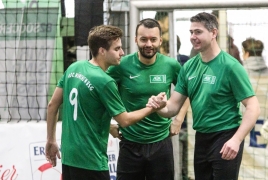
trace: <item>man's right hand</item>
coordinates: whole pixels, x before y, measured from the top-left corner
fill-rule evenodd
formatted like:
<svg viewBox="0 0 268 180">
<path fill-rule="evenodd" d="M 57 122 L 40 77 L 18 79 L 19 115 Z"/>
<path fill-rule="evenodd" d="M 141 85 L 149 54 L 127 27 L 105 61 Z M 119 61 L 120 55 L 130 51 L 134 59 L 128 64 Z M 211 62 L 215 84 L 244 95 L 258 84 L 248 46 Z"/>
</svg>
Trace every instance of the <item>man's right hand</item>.
<svg viewBox="0 0 268 180">
<path fill-rule="evenodd" d="M 145 105 L 148 107 L 149 107 L 153 108 L 157 110 L 161 109 L 165 107 L 167 102 L 167 97 L 165 92 L 162 92 L 160 93 L 156 96 L 151 96 L 149 99 L 147 104 Z"/>
<path fill-rule="evenodd" d="M 57 164 L 57 156 L 60 160 L 61 158 L 58 145 L 56 142 L 57 141 L 49 142 L 49 140 L 46 144 L 45 153 L 46 158 L 54 168 Z"/>
<path fill-rule="evenodd" d="M 117 138 L 121 140 L 122 139 L 122 135 L 119 131 L 119 126 L 116 124 L 110 124 L 110 134 L 115 138 Z"/>
</svg>

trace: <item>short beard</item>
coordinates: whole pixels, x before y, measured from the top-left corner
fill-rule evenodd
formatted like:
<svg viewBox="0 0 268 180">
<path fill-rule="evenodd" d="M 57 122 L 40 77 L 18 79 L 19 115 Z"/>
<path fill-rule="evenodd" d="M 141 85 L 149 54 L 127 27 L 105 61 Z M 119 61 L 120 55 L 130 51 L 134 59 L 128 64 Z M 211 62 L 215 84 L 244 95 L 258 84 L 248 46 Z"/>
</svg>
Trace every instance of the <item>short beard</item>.
<svg viewBox="0 0 268 180">
<path fill-rule="evenodd" d="M 148 55 L 144 53 L 143 48 L 138 47 L 141 57 L 142 55 L 144 58 L 151 59 L 159 50 L 159 48 L 155 49 L 157 48 L 154 48 L 155 51 L 154 52 L 152 55 Z"/>
</svg>

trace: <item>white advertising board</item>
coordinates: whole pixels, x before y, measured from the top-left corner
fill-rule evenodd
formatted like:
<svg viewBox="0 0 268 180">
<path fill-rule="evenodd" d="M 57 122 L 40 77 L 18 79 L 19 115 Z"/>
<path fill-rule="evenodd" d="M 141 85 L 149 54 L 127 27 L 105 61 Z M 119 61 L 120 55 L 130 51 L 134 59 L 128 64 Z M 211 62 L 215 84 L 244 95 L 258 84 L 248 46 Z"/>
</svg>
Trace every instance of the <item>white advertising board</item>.
<svg viewBox="0 0 268 180">
<path fill-rule="evenodd" d="M 37 123 L 35 122 L 5 123 L 0 123 L 0 179 L 3 180 L 61 180 L 61 160 L 57 160 L 57 166 L 53 167 L 49 164 L 45 157 L 46 131 L 46 122 L 41 121 Z M 111 180 L 116 180 L 116 167 L 118 155 L 118 140 L 109 136 L 108 148 L 107 151 L 109 168 Z M 61 124 L 60 121 L 57 125 L 56 135 L 59 146 L 60 146 L 61 128 Z"/>
</svg>

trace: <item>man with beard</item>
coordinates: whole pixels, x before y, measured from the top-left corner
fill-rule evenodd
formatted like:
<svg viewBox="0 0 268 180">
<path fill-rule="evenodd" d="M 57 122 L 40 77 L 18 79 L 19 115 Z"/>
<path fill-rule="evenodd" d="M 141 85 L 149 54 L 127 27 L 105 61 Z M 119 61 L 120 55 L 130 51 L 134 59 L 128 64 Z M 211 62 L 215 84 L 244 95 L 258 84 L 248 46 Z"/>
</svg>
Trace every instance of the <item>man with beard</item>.
<svg viewBox="0 0 268 180">
<path fill-rule="evenodd" d="M 177 77 L 181 67 L 177 60 L 169 57 L 162 54 L 158 53 L 162 40 L 161 36 L 162 32 L 160 25 L 155 19 L 143 19 L 138 24 L 136 28 L 136 35 L 135 40 L 139 51 L 123 57 L 119 66 L 111 66 L 106 72 L 117 81 L 120 94 L 127 111 L 133 111 L 141 108 L 147 103 L 152 94 L 156 95 L 161 92 L 165 92 L 169 98 L 170 95 L 171 85 L 177 83 Z M 132 125 L 126 128 L 119 126 L 121 134 L 119 134 L 117 125 L 111 125 L 110 134 L 121 139 L 120 146 L 119 157 L 117 167 L 117 180 L 174 180 L 174 164 L 172 144 L 170 136 L 178 134 L 187 109 L 179 113 L 176 119 L 172 121 L 170 118 L 164 118 L 155 113 L 152 114 L 143 119 L 143 122 Z"/>
<path fill-rule="evenodd" d="M 242 65 L 233 57 L 229 54 L 221 50 L 216 40 L 218 33 L 218 22 L 216 17 L 209 13 L 202 12 L 190 18 L 191 23 L 190 30 L 190 39 L 194 49 L 200 53 L 186 62 L 181 69 L 175 89 L 168 101 L 166 107 L 158 111 L 158 114 L 164 117 L 171 117 L 177 113 L 180 109 L 187 97 L 189 97 L 193 115 L 193 129 L 196 130 L 195 139 L 194 162 L 195 180 L 209 180 L 213 179 L 230 180 L 237 180 L 239 172 L 244 144 L 244 140 L 246 136 L 254 126 L 260 113 L 260 107 L 246 72 Z M 147 105 L 153 107 L 156 102 L 162 102 L 156 97 L 152 97 Z M 241 101 L 245 107 L 245 111 L 241 117 L 239 106 Z"/>
</svg>

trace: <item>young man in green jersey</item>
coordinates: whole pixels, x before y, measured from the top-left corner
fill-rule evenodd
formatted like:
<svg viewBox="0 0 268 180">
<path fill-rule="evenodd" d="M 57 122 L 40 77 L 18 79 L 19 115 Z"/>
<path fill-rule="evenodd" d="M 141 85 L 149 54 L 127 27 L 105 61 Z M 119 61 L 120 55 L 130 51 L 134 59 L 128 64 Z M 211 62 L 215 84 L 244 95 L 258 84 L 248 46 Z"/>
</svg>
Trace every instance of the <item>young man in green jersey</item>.
<svg viewBox="0 0 268 180">
<path fill-rule="evenodd" d="M 145 104 L 152 95 L 156 95 L 160 92 L 164 92 L 170 97 L 171 84 L 176 84 L 178 75 L 181 67 L 177 60 L 159 53 L 159 48 L 162 42 L 161 32 L 161 28 L 158 22 L 153 19 L 142 19 L 136 27 L 136 35 L 135 40 L 139 51 L 123 57 L 119 66 L 111 66 L 106 72 L 115 79 L 118 84 L 120 95 L 127 111 L 134 111 L 141 108 Z M 111 129 L 110 133 L 115 137 L 121 138 L 117 169 L 117 180 L 174 180 L 174 164 L 172 144 L 170 136 L 178 134 L 187 109 L 180 113 L 173 122 L 170 118 L 164 118 L 155 113 L 150 114 L 141 121 L 128 127 L 123 127 L 119 125 L 122 138 L 119 134 L 117 125 L 111 125 Z"/>
<path fill-rule="evenodd" d="M 175 89 L 167 103 L 166 107 L 158 111 L 158 114 L 164 117 L 170 117 L 175 115 L 180 109 L 186 98 L 189 97 L 193 115 L 193 128 L 196 130 L 195 141 L 194 164 L 195 180 L 210 180 L 214 179 L 231 180 L 237 180 L 243 151 L 244 139 L 253 127 L 260 113 L 259 103 L 255 95 L 246 72 L 242 65 L 233 57 L 220 49 L 216 40 L 218 33 L 218 24 L 217 19 L 214 15 L 204 12 L 196 15 L 190 19 L 191 23 L 190 30 L 191 35 L 190 39 L 194 49 L 200 52 L 199 54 L 185 63 L 180 72 Z M 153 96 L 148 102 L 147 106 L 153 106 L 159 102 L 157 97 Z M 242 118 L 239 107 L 240 101 L 245 107 L 245 111 Z"/>
<path fill-rule="evenodd" d="M 138 111 L 128 113 L 125 108 L 119 95 L 116 83 L 112 78 L 105 73 L 106 69 L 111 65 L 118 65 L 124 53 L 122 49 L 121 36 L 122 38 L 122 30 L 117 27 L 106 25 L 102 25 L 93 28 L 89 33 L 88 42 L 92 56 L 92 60 L 79 61 L 71 65 L 66 71 L 60 80 L 48 105 L 47 114 L 47 132 L 46 155 L 47 160 L 54 166 L 56 166 L 56 159 L 62 157 L 62 176 L 64 180 L 110 180 L 108 168 L 107 151 L 107 146 L 110 123 L 112 117 L 123 127 L 128 126 L 142 119 L 146 116 L 155 111 L 151 108 L 145 107 L 146 102 Z M 56 142 L 55 132 L 57 121 L 57 114 L 59 107 L 63 102 L 62 138 L 61 136 L 61 157 L 58 146 Z"/>
</svg>

